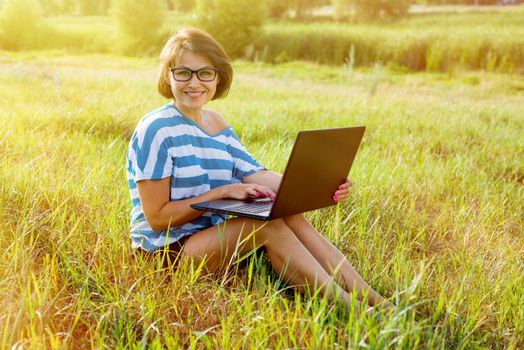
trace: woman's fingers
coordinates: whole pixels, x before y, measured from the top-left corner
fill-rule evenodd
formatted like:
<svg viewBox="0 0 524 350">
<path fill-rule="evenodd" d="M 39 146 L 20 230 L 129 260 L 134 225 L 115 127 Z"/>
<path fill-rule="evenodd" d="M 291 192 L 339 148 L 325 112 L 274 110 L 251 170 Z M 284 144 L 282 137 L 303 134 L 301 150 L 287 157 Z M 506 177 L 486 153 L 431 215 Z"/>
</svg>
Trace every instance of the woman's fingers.
<svg viewBox="0 0 524 350">
<path fill-rule="evenodd" d="M 274 200 L 275 196 L 274 192 L 270 189 L 264 186 L 252 184 L 248 184 L 250 185 L 244 185 L 245 196 L 251 198 L 263 198 L 267 197 L 271 199 L 272 200 Z"/>
<path fill-rule="evenodd" d="M 347 198 L 349 193 L 349 189 L 353 184 L 351 180 L 347 179 L 348 180 L 344 183 L 338 186 L 337 190 L 334 194 L 333 196 L 333 200 L 338 203 L 338 202 L 345 201 Z"/>
<path fill-rule="evenodd" d="M 246 191 L 247 195 L 247 197 L 254 198 L 256 198 L 260 196 L 260 194 L 256 191 L 253 189 L 248 188 Z"/>
<path fill-rule="evenodd" d="M 346 178 L 346 182 L 342 184 L 338 187 L 338 190 L 345 190 L 352 186 L 353 184 L 351 180 L 347 179 Z"/>
<path fill-rule="evenodd" d="M 255 198 L 260 198 L 258 197 L 262 198 L 267 197 L 271 199 L 272 200 L 274 200 L 275 197 L 275 193 L 270 189 L 264 186 L 258 185 L 257 184 L 254 188 L 254 189 L 256 192 Z"/>
</svg>

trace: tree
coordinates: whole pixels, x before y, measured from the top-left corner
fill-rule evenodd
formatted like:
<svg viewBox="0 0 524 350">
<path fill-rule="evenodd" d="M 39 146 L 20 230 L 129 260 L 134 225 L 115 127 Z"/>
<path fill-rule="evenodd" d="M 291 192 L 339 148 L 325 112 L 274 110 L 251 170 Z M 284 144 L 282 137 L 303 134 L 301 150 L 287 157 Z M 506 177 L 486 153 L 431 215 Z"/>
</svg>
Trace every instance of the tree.
<svg viewBox="0 0 524 350">
<path fill-rule="evenodd" d="M 289 2 L 280 0 L 266 0 L 266 3 L 268 11 L 269 17 L 274 18 L 281 18 L 286 16 L 286 15 L 289 11 L 291 7 L 291 5 Z"/>
<path fill-rule="evenodd" d="M 49 15 L 57 15 L 55 14 L 63 13 L 62 8 L 63 6 L 61 1 L 57 0 L 38 0 L 40 7 L 42 10 L 44 15 L 48 16 Z"/>
<path fill-rule="evenodd" d="M 45 15 L 71 14 L 90 15 L 106 15 L 110 7 L 111 0 L 38 0 L 39 3 Z"/>
<path fill-rule="evenodd" d="M 55 0 L 59 5 L 61 13 L 72 14 L 76 12 L 77 4 L 76 5 L 76 0 Z"/>
<path fill-rule="evenodd" d="M 76 8 L 78 13 L 85 16 L 94 15 L 104 15 L 108 12 L 110 4 L 110 0 L 76 0 Z"/>
<path fill-rule="evenodd" d="M 312 9 L 319 6 L 326 4 L 324 3 L 329 3 L 329 1 L 321 0 L 289 0 L 291 10 L 294 12 L 295 18 L 299 19 L 303 19 L 308 17 L 311 13 Z"/>
<path fill-rule="evenodd" d="M 255 41 L 260 32 L 266 16 L 265 5 L 264 1 L 238 0 L 198 0 L 196 12 L 197 14 L 197 25 L 208 32 L 223 45 L 227 53 L 232 57 L 239 57 L 246 55 L 246 48 Z"/>
<path fill-rule="evenodd" d="M 165 18 L 165 0 L 114 0 L 114 6 L 111 11 L 116 20 L 121 48 L 125 54 L 147 54 L 154 50 L 159 49 L 161 44 L 163 33 L 161 32 Z"/>
<path fill-rule="evenodd" d="M 43 34 L 44 24 L 42 18 L 42 12 L 38 2 L 35 0 L 8 0 L 2 11 L 0 21 L 0 46 L 5 49 L 10 50 L 17 50 L 30 48 L 34 48 L 38 45 Z"/>
<path fill-rule="evenodd" d="M 186 12 L 186 13 L 191 11 L 194 10 L 195 6 L 195 1 L 193 0 L 176 0 L 174 6 L 176 10 L 182 12 Z"/>
<path fill-rule="evenodd" d="M 333 19 L 337 21 L 339 21 L 345 19 L 350 13 L 350 5 L 351 1 L 349 0 L 332 0 L 333 12 Z"/>
<path fill-rule="evenodd" d="M 335 18 L 338 19 L 345 17 L 349 11 L 347 10 L 349 9 L 353 10 L 356 18 L 363 19 L 378 19 L 386 17 L 399 16 L 405 15 L 408 11 L 413 0 L 331 0 L 335 8 Z"/>
</svg>

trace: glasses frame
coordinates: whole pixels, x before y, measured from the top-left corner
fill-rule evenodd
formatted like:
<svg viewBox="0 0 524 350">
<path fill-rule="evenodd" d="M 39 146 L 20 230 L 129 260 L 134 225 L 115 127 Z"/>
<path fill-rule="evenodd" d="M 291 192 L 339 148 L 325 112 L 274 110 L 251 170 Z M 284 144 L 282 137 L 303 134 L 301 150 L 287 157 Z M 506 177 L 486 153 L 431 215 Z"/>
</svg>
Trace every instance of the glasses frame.
<svg viewBox="0 0 524 350">
<path fill-rule="evenodd" d="M 187 67 L 179 67 L 169 68 L 169 71 L 170 70 L 174 80 L 180 82 L 185 82 L 189 81 L 193 78 L 193 74 L 195 74 L 198 80 L 202 82 L 211 82 L 215 80 L 219 71 L 219 69 L 218 68 L 210 67 L 203 67 L 196 70 L 193 70 Z M 186 79 L 182 80 L 176 78 L 175 76 L 175 72 L 176 70 L 180 70 L 189 71 L 191 72 L 190 76 Z M 209 71 L 210 70 L 215 72 L 215 74 L 212 79 L 208 80 L 204 80 L 199 76 L 199 72 L 205 70 Z"/>
</svg>

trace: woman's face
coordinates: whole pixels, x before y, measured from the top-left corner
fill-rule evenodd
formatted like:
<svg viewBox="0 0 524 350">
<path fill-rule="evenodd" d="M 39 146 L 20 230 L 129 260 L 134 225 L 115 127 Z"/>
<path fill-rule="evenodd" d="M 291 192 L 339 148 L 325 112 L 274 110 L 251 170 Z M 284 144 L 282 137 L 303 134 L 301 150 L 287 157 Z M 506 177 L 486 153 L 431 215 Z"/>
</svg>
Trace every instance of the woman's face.
<svg viewBox="0 0 524 350">
<path fill-rule="evenodd" d="M 183 113 L 190 117 L 198 117 L 203 106 L 212 99 L 215 94 L 219 78 L 218 72 L 216 72 L 216 77 L 210 81 L 201 81 L 204 80 L 210 80 L 215 72 L 212 70 L 216 68 L 207 57 L 196 54 L 190 51 L 184 51 L 181 56 L 175 67 L 175 72 L 171 71 L 169 75 L 171 88 L 174 98 L 176 107 Z M 200 79 L 196 72 L 190 72 L 200 70 Z M 189 79 L 186 81 L 179 81 Z"/>
</svg>

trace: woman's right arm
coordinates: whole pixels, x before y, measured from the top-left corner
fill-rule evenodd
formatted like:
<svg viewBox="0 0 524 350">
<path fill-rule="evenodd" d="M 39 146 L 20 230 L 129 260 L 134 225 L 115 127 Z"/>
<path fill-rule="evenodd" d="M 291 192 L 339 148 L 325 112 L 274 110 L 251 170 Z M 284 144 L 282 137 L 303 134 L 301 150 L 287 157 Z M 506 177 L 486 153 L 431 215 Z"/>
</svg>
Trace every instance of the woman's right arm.
<svg viewBox="0 0 524 350">
<path fill-rule="evenodd" d="M 183 200 L 173 201 L 170 200 L 170 178 L 167 177 L 159 180 L 142 180 L 137 182 L 138 190 L 142 207 L 147 221 L 153 230 L 160 231 L 189 222 L 199 217 L 204 212 L 190 208 L 190 205 L 198 202 L 215 200 L 224 198 L 243 199 L 262 197 L 266 197 L 268 193 L 274 196 L 274 194 L 269 188 L 255 184 L 234 184 L 217 187 L 201 195 Z"/>
</svg>

